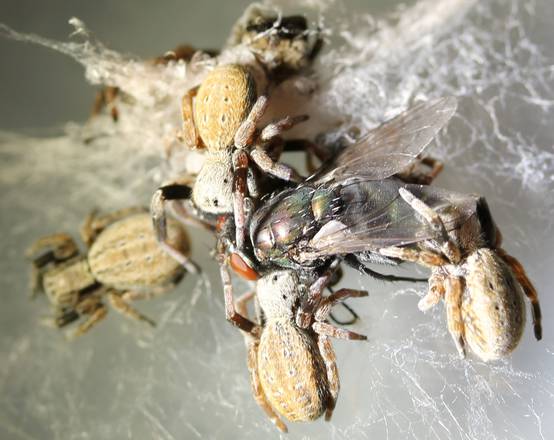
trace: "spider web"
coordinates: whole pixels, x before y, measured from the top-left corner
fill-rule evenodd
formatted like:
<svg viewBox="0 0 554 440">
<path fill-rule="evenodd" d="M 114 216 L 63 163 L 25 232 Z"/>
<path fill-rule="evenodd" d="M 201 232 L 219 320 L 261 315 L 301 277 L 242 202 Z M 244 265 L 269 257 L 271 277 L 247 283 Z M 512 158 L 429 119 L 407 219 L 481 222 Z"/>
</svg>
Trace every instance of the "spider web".
<svg viewBox="0 0 554 440">
<path fill-rule="evenodd" d="M 430 152 L 446 162 L 437 186 L 485 195 L 505 238 L 506 249 L 523 261 L 541 296 L 545 326 L 544 341 L 534 342 L 529 323 L 519 348 L 510 359 L 492 364 L 458 359 L 447 331 L 442 305 L 423 315 L 416 307 L 425 287 L 374 282 L 347 270 L 341 286 L 368 288 L 371 297 L 349 302 L 362 318 L 352 329 L 369 335 L 369 343 L 335 342 L 342 387 L 332 423 L 289 424 L 291 438 L 548 439 L 554 435 L 554 423 L 549 416 L 554 403 L 553 348 L 548 316 L 553 307 L 548 274 L 554 263 L 552 231 L 554 158 L 552 120 L 554 99 L 551 36 L 554 9 L 548 1 L 521 1 L 423 0 L 383 17 L 356 10 L 349 2 L 271 2 L 288 13 L 302 11 L 324 26 L 328 47 L 314 67 L 319 86 L 314 95 L 293 108 L 310 114 L 311 120 L 297 134 L 320 137 L 329 144 L 349 134 L 353 126 L 364 132 L 404 109 L 415 100 L 452 94 L 460 97 L 459 111 Z M 114 313 L 88 336 L 69 345 L 61 335 L 36 323 L 48 312 L 43 297 L 31 304 L 25 299 L 27 266 L 22 260 L 23 248 L 37 236 L 63 229 L 75 234 L 79 223 L 94 205 L 106 210 L 147 203 L 154 186 L 180 172 L 196 170 L 201 157 L 178 150 L 167 163 L 159 161 L 170 146 L 179 122 L 179 100 L 175 93 L 199 83 L 211 61 L 156 66 L 107 49 L 77 20 L 71 20 L 78 34 L 68 43 L 18 33 L 1 24 L 0 33 L 11 38 L 45 45 L 69 55 L 85 66 L 86 79 L 93 83 L 119 86 L 129 97 L 118 105 L 122 120 L 113 125 L 106 116 L 81 124 L 68 124 L 64 132 L 49 138 L 36 138 L 4 132 L 0 136 L 1 171 L 2 281 L 2 336 L 0 340 L 0 429 L 2 438 L 96 439 L 101 438 L 255 438 L 276 432 L 251 397 L 241 336 L 225 322 L 217 270 L 209 254 L 214 240 L 202 232 L 191 233 L 194 259 L 205 269 L 201 277 L 187 276 L 176 291 L 161 299 L 136 305 L 159 322 L 154 331 L 116 317 Z M 287 103 L 287 85 L 274 98 Z M 240 55 L 240 48 L 224 55 L 229 60 Z M 237 293 L 249 287 L 237 284 Z"/>
</svg>

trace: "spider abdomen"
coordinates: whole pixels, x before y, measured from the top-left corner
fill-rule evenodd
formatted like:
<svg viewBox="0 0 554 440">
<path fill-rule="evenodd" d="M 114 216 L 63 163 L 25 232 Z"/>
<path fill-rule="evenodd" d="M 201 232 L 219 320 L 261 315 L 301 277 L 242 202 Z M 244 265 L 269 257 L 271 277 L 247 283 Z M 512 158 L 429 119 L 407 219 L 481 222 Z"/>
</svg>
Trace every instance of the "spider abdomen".
<svg viewBox="0 0 554 440">
<path fill-rule="evenodd" d="M 262 333 L 258 353 L 258 366 L 261 385 L 270 403 L 278 412 L 291 421 L 311 421 L 317 419 L 325 412 L 330 397 L 329 388 L 324 361 L 319 352 L 315 338 L 311 337 L 306 331 L 298 328 L 288 319 L 270 321 Z"/>
<path fill-rule="evenodd" d="M 96 280 L 103 284 L 120 289 L 131 289 L 140 290 L 167 285 L 183 274 L 184 269 L 177 261 L 163 251 L 157 242 L 153 233 L 150 215 L 146 213 L 141 213 L 121 220 L 111 225 L 100 234 L 91 247 L 88 255 L 88 259 L 91 271 Z M 186 251 L 188 246 L 188 240 L 184 231 L 174 220 L 168 220 L 168 239 L 176 248 Z"/>
<path fill-rule="evenodd" d="M 469 256 L 465 264 L 467 271 L 462 307 L 462 316 L 464 324 L 464 338 L 472 351 L 484 360 L 493 360 L 501 358 L 512 352 L 518 344 L 522 336 L 525 324 L 525 306 L 523 292 L 511 269 L 493 249 L 478 249 Z"/>
<path fill-rule="evenodd" d="M 246 66 L 230 64 L 217 67 L 205 78 L 200 87 L 194 103 L 194 122 L 199 135 L 208 149 L 213 151 L 225 149 L 232 144 L 236 131 L 249 113 L 256 99 L 257 94 L 255 78 Z"/>
</svg>

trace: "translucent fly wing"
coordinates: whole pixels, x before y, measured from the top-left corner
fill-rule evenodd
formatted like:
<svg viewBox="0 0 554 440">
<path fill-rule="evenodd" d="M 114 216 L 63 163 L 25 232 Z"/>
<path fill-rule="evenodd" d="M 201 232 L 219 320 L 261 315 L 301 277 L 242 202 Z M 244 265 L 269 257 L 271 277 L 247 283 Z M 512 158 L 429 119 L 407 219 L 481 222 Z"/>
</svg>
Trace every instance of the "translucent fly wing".
<svg viewBox="0 0 554 440">
<path fill-rule="evenodd" d="M 309 179 L 319 183 L 334 181 L 339 181 L 354 177 L 375 180 L 384 179 L 406 169 L 428 145 L 441 128 L 445 126 L 455 112 L 457 105 L 457 100 L 453 97 L 445 97 L 418 104 L 371 131 L 355 144 L 347 147 L 331 162 Z"/>
<path fill-rule="evenodd" d="M 478 197 L 465 195 L 426 186 L 405 184 L 394 179 L 390 179 L 383 181 L 364 181 L 356 180 L 340 188 L 340 197 L 344 208 L 340 215 L 330 216 L 310 241 L 304 246 L 300 253 L 302 259 L 306 261 L 321 257 L 354 253 L 376 251 L 381 248 L 391 246 L 401 246 L 439 238 L 426 221 L 408 204 L 399 196 L 398 189 L 404 187 L 437 211 L 444 219 L 447 230 L 453 230 L 460 227 L 470 216 L 475 214 Z"/>
</svg>

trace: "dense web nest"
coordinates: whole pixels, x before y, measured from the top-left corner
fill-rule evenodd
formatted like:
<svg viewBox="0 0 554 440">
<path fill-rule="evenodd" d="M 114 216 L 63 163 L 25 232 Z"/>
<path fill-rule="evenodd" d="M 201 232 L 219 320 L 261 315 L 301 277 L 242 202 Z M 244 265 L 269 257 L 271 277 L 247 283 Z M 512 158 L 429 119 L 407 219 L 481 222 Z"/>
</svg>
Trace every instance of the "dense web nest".
<svg viewBox="0 0 554 440">
<path fill-rule="evenodd" d="M 550 26 L 554 19 L 554 8 L 546 1 L 423 0 L 382 19 L 348 9 L 345 2 L 303 2 L 300 9 L 323 28 L 328 46 L 314 67 L 317 90 L 293 108 L 310 115 L 310 121 L 296 133 L 330 143 L 374 127 L 419 99 L 450 95 L 460 97 L 460 109 L 431 152 L 447 163 L 438 185 L 455 190 L 485 194 L 505 237 L 506 248 L 524 262 L 540 294 L 545 318 L 545 341 L 534 343 L 528 327 L 521 345 L 511 359 L 491 364 L 458 358 L 446 329 L 442 306 L 425 315 L 415 307 L 424 286 L 384 285 L 348 272 L 342 285 L 367 288 L 371 298 L 351 302 L 362 319 L 352 330 L 369 334 L 370 343 L 336 342 L 342 388 L 333 422 L 291 426 L 293 435 L 342 438 L 547 439 L 554 435 L 554 421 L 549 417 L 554 403 L 553 353 L 548 317 L 554 305 L 549 293 L 548 271 L 552 266 L 552 229 L 554 157 L 552 123 L 554 88 Z M 255 438 L 275 431 L 251 398 L 241 337 L 225 323 L 217 271 L 209 253 L 214 241 L 207 235 L 193 232 L 194 258 L 206 269 L 201 277 L 187 276 L 177 291 L 160 300 L 138 305 L 160 323 L 154 332 L 122 320 L 112 318 L 77 343 L 67 344 L 60 335 L 37 324 L 45 304 L 28 304 L 22 293 L 27 290 L 22 251 L 33 237 L 64 228 L 72 232 L 93 205 L 107 210 L 147 202 L 155 185 L 182 172 L 194 172 L 202 158 L 175 147 L 174 134 L 179 125 L 179 92 L 197 84 L 215 61 L 204 59 L 158 66 L 107 49 L 76 19 L 70 20 L 76 32 L 69 43 L 19 33 L 1 24 L 0 33 L 14 39 L 41 44 L 69 55 L 84 66 L 88 82 L 120 87 L 127 97 L 118 104 L 122 117 L 116 125 L 105 115 L 81 124 L 69 124 L 65 132 L 45 140 L 5 132 L 0 135 L 2 162 L 2 242 L 6 257 L 3 269 L 2 289 L 6 294 L 3 318 L 10 330 L 0 339 L 0 432 L 3 438 L 157 438 L 228 437 Z M 298 2 L 276 1 L 269 5 L 288 14 L 298 10 Z M 284 87 L 274 98 L 285 103 L 292 90 Z M 239 47 L 221 56 L 227 60 L 241 55 Z"/>
</svg>

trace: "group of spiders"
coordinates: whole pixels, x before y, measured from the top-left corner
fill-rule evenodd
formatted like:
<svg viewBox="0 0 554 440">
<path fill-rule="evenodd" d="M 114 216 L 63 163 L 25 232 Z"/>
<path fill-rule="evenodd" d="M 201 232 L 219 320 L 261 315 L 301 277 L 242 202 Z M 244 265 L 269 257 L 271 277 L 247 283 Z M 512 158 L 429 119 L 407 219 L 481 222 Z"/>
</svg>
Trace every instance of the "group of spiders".
<svg viewBox="0 0 554 440">
<path fill-rule="evenodd" d="M 366 291 L 345 288 L 325 293 L 337 281 L 341 265 L 350 266 L 369 276 L 389 281 L 406 278 L 380 274 L 369 266 L 413 262 L 431 269 L 428 292 L 418 305 L 424 311 L 444 300 L 449 331 L 461 356 L 469 350 L 485 362 L 505 357 L 517 347 L 525 325 L 525 296 L 531 301 L 535 338 L 541 339 L 541 316 L 537 294 L 520 263 L 501 248 L 501 236 L 484 198 L 428 186 L 443 166 L 421 154 L 456 112 L 456 98 L 448 97 L 420 102 L 333 154 L 334 149 L 307 139 L 284 139 L 284 132 L 305 121 L 309 115 L 297 114 L 260 124 L 270 107 L 272 93 L 283 83 L 308 73 L 322 46 L 322 38 L 303 16 L 276 16 L 256 5 L 234 28 L 228 52 L 241 51 L 235 62 L 220 62 L 215 51 L 203 55 L 214 57 L 214 66 L 198 87 L 184 92 L 182 99 L 182 127 L 178 136 L 186 148 L 196 149 L 204 153 L 204 163 L 190 186 L 180 180 L 167 183 L 154 192 L 149 213 L 144 208 L 127 208 L 107 215 L 90 214 L 80 232 L 88 251 L 83 256 L 71 237 L 61 233 L 41 238 L 27 252 L 33 263 L 33 292 L 44 292 L 56 310 L 51 322 L 60 328 L 85 316 L 74 335 L 84 334 L 106 315 L 105 299 L 118 312 L 153 325 L 153 321 L 131 306 L 131 301 L 160 295 L 175 285 L 186 272 L 196 272 L 200 269 L 191 259 L 184 225 L 201 226 L 212 232 L 216 240 L 215 251 L 223 286 L 226 318 L 243 333 L 248 353 L 248 366 L 255 400 L 281 431 L 287 431 L 282 418 L 292 421 L 312 421 L 324 415 L 330 420 L 339 392 L 339 379 L 331 338 L 365 340 L 365 336 L 337 326 L 328 319 L 333 306 L 347 298 L 368 296 Z M 305 178 L 294 167 L 279 161 L 283 151 L 299 151 L 322 163 Z M 99 114 L 105 104 L 115 121 L 120 116 L 116 107 L 119 92 L 112 88 L 101 93 L 94 109 Z M 254 283 L 254 289 L 235 300 L 232 281 L 233 273 Z M 154 62 L 159 63 L 192 59 L 196 52 L 187 45 Z M 256 317 L 249 316 L 250 302 L 256 302 Z"/>
</svg>

